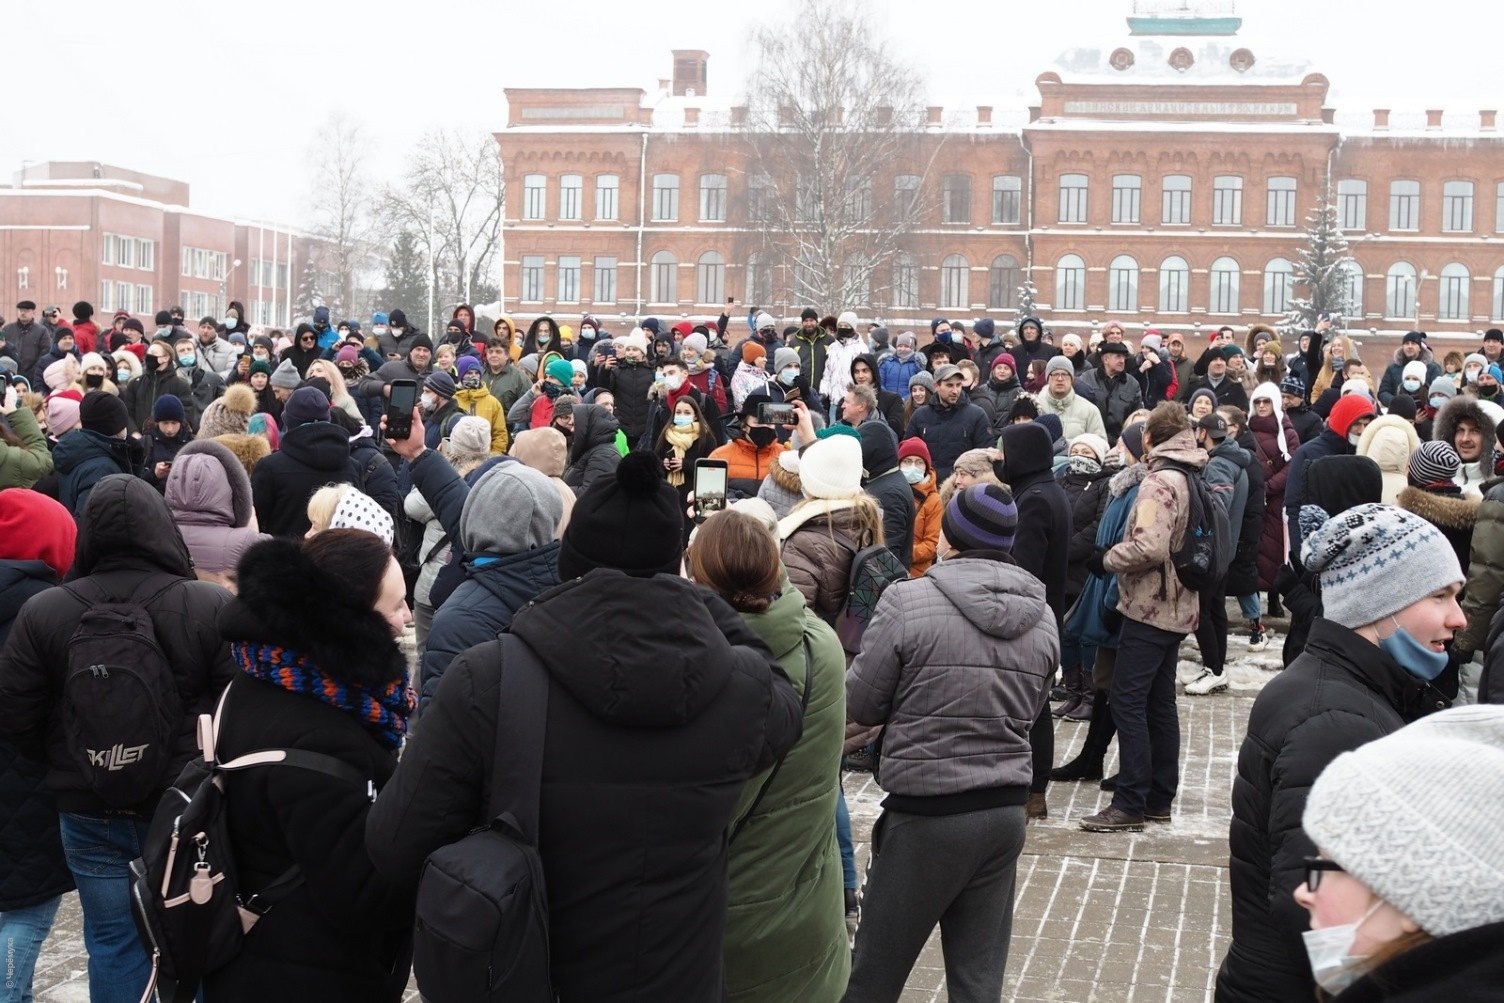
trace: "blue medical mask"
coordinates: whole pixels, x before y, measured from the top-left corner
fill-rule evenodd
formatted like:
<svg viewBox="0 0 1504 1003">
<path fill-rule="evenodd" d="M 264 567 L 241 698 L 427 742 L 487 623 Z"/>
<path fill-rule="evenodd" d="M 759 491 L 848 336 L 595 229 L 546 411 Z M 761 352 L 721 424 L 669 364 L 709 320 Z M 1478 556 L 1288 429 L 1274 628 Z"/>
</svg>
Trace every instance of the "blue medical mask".
<svg viewBox="0 0 1504 1003">
<path fill-rule="evenodd" d="M 1420 642 L 1404 628 L 1390 615 L 1396 629 L 1388 636 L 1380 639 L 1379 646 L 1398 664 L 1413 676 L 1427 682 L 1434 680 L 1447 667 L 1449 656 L 1445 651 L 1436 652 Z"/>
<path fill-rule="evenodd" d="M 901 467 L 903 478 L 911 485 L 917 485 L 925 479 L 926 471 L 923 467 Z"/>
<path fill-rule="evenodd" d="M 187 368 L 193 367 L 196 361 L 196 357 L 194 353 L 189 353 L 178 356 L 177 362 L 180 367 Z"/>
<path fill-rule="evenodd" d="M 128 382 L 132 374 L 130 369 L 123 367 L 117 369 L 117 382 L 121 384 Z"/>
<path fill-rule="evenodd" d="M 1408 379 L 1402 381 L 1403 389 L 1407 392 L 1413 393 L 1420 388 L 1420 380 Z"/>
<path fill-rule="evenodd" d="M 1448 402 L 1449 398 L 1443 395 L 1435 395 L 1430 398 L 1429 403 L 1430 407 L 1434 410 L 1438 410 Z"/>
<path fill-rule="evenodd" d="M 676 415 L 673 416 L 673 425 L 676 427 L 686 427 L 692 425 L 695 419 L 692 415 Z"/>
<path fill-rule="evenodd" d="M 791 386 L 799 376 L 800 370 L 794 367 L 785 367 L 779 374 L 778 381 L 787 386 Z"/>
<path fill-rule="evenodd" d="M 952 342 L 952 332 L 948 330 L 944 331 L 936 332 L 935 340 L 942 343 L 948 343 Z"/>
</svg>

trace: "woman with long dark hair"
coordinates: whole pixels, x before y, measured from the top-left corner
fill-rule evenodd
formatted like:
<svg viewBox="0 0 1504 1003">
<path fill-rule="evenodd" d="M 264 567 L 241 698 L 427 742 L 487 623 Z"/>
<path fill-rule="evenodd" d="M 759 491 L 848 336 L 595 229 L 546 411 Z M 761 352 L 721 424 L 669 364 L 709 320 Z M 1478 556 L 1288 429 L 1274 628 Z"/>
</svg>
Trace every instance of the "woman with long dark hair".
<svg viewBox="0 0 1504 1003">
<path fill-rule="evenodd" d="M 559 335 L 558 326 L 551 316 L 540 316 L 534 320 L 529 327 L 523 340 L 521 350 L 522 356 L 536 353 L 540 355 L 556 349 Z"/>
<path fill-rule="evenodd" d="M 692 518 L 687 514 L 696 461 L 709 456 L 717 447 L 714 434 L 696 401 L 690 395 L 684 395 L 675 403 L 669 422 L 665 424 L 655 444 L 655 451 L 662 463 L 667 481 L 679 493 L 682 508 L 686 511 L 685 528 L 686 543 L 694 524 Z"/>
</svg>

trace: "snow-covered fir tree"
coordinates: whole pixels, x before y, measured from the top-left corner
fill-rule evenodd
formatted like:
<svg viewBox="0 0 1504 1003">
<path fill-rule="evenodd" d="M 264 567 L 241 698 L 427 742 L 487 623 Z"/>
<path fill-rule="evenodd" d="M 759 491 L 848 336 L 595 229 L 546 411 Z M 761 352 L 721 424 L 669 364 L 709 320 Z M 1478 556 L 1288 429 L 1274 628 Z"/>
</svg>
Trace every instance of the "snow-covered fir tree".
<svg viewBox="0 0 1504 1003">
<path fill-rule="evenodd" d="M 1340 226 L 1337 206 L 1329 178 L 1312 215 L 1307 217 L 1305 245 L 1301 248 L 1294 266 L 1293 283 L 1305 295 L 1292 297 L 1286 315 L 1278 326 L 1282 334 L 1295 335 L 1302 331 L 1314 329 L 1321 314 L 1330 313 L 1335 328 L 1345 328 L 1345 314 L 1351 308 L 1346 266 L 1352 261 L 1347 240 Z"/>
<path fill-rule="evenodd" d="M 1037 288 L 1031 280 L 1026 278 L 1017 291 L 1017 301 L 1019 313 L 1018 319 L 1021 320 L 1025 317 L 1037 316 Z"/>
<path fill-rule="evenodd" d="M 299 286 L 294 303 L 294 310 L 298 320 L 303 321 L 311 319 L 314 308 L 325 304 L 325 299 L 320 288 L 320 273 L 311 257 L 306 263 L 301 275 Z"/>
</svg>

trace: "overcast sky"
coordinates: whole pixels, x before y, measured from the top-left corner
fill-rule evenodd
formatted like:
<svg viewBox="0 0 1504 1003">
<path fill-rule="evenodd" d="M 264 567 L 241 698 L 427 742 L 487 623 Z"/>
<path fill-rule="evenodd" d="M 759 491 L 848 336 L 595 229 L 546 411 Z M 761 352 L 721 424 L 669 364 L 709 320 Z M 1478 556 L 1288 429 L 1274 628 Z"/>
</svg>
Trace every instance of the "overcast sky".
<svg viewBox="0 0 1504 1003">
<path fill-rule="evenodd" d="M 188 181 L 196 209 L 301 225 L 308 201 L 307 155 L 323 124 L 337 112 L 363 124 L 380 153 L 370 166 L 378 181 L 400 175 L 403 148 L 436 125 L 491 132 L 505 126 L 504 87 L 654 86 L 670 73 L 672 48 L 701 48 L 710 52 L 708 102 L 735 103 L 748 69 L 751 17 L 744 6 L 698 0 L 517 2 L 513 0 L 341 0 L 261 0 L 249 5 L 197 0 L 51 0 L 4 4 L 11 78 L 0 112 L 0 176 L 7 178 L 26 161 L 95 159 Z M 1445 0 L 1377 7 L 1352 0 L 1242 0 L 1243 36 L 1256 55 L 1272 47 L 1309 58 L 1332 82 L 1331 102 L 1343 112 L 1389 106 L 1399 112 L 1442 107 L 1466 117 L 1504 104 L 1498 72 L 1497 35 L 1476 0 Z M 1019 106 L 1037 101 L 1034 79 L 1071 45 L 1124 37 L 1131 0 L 1078 0 L 1052 5 L 974 0 L 865 0 L 882 31 L 902 41 L 925 76 L 932 104 Z M 792 5 L 778 0 L 757 8 L 762 17 L 781 19 Z M 789 38 L 789 59 L 799 59 L 798 39 Z"/>
</svg>

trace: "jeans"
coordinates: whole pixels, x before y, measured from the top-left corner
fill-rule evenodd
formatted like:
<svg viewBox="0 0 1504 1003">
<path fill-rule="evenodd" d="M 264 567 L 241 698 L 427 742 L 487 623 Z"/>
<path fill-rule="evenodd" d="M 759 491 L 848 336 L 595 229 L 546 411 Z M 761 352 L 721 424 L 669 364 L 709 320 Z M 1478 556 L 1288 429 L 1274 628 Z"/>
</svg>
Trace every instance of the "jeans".
<svg viewBox="0 0 1504 1003">
<path fill-rule="evenodd" d="M 854 846 L 848 805 L 843 791 L 841 790 L 836 809 L 836 830 L 842 865 L 844 889 L 854 891 L 859 887 L 854 857 Z"/>
<path fill-rule="evenodd" d="M 61 895 L 49 900 L 23 909 L 0 912 L 0 951 L 3 955 L 4 978 L 0 985 L 0 1003 L 33 1003 L 32 989 L 33 971 L 42 946 L 50 931 L 61 900 Z"/>
<path fill-rule="evenodd" d="M 1262 609 L 1258 593 L 1247 595 L 1239 596 L 1238 601 L 1243 618 L 1250 623 L 1260 621 L 1262 614 Z"/>
<path fill-rule="evenodd" d="M 84 939 L 88 957 L 90 1003 L 138 1003 L 150 978 L 150 958 L 141 944 L 131 915 L 128 863 L 138 856 L 149 825 L 147 820 L 133 816 L 62 812 L 59 819 L 64 853 L 77 887 L 84 918 Z"/>
<path fill-rule="evenodd" d="M 1195 632 L 1204 667 L 1219 676 L 1223 674 L 1226 660 L 1228 623 L 1226 609 L 1225 578 L 1199 594 L 1200 609 L 1199 623 Z"/>
<path fill-rule="evenodd" d="M 1157 812 L 1168 811 L 1178 789 L 1178 758 L 1180 738 L 1176 705 L 1175 674 L 1179 646 L 1184 635 L 1162 630 L 1126 617 L 1121 632 L 1110 694 L 1111 715 L 1118 730 L 1119 754 L 1119 775 L 1112 805 L 1131 815 L 1141 816 L 1147 807 Z"/>
<path fill-rule="evenodd" d="M 1063 669 L 1082 668 L 1089 678 L 1096 660 L 1097 645 L 1082 643 L 1079 636 L 1070 632 L 1062 631 L 1060 636 L 1061 664 Z"/>
</svg>

